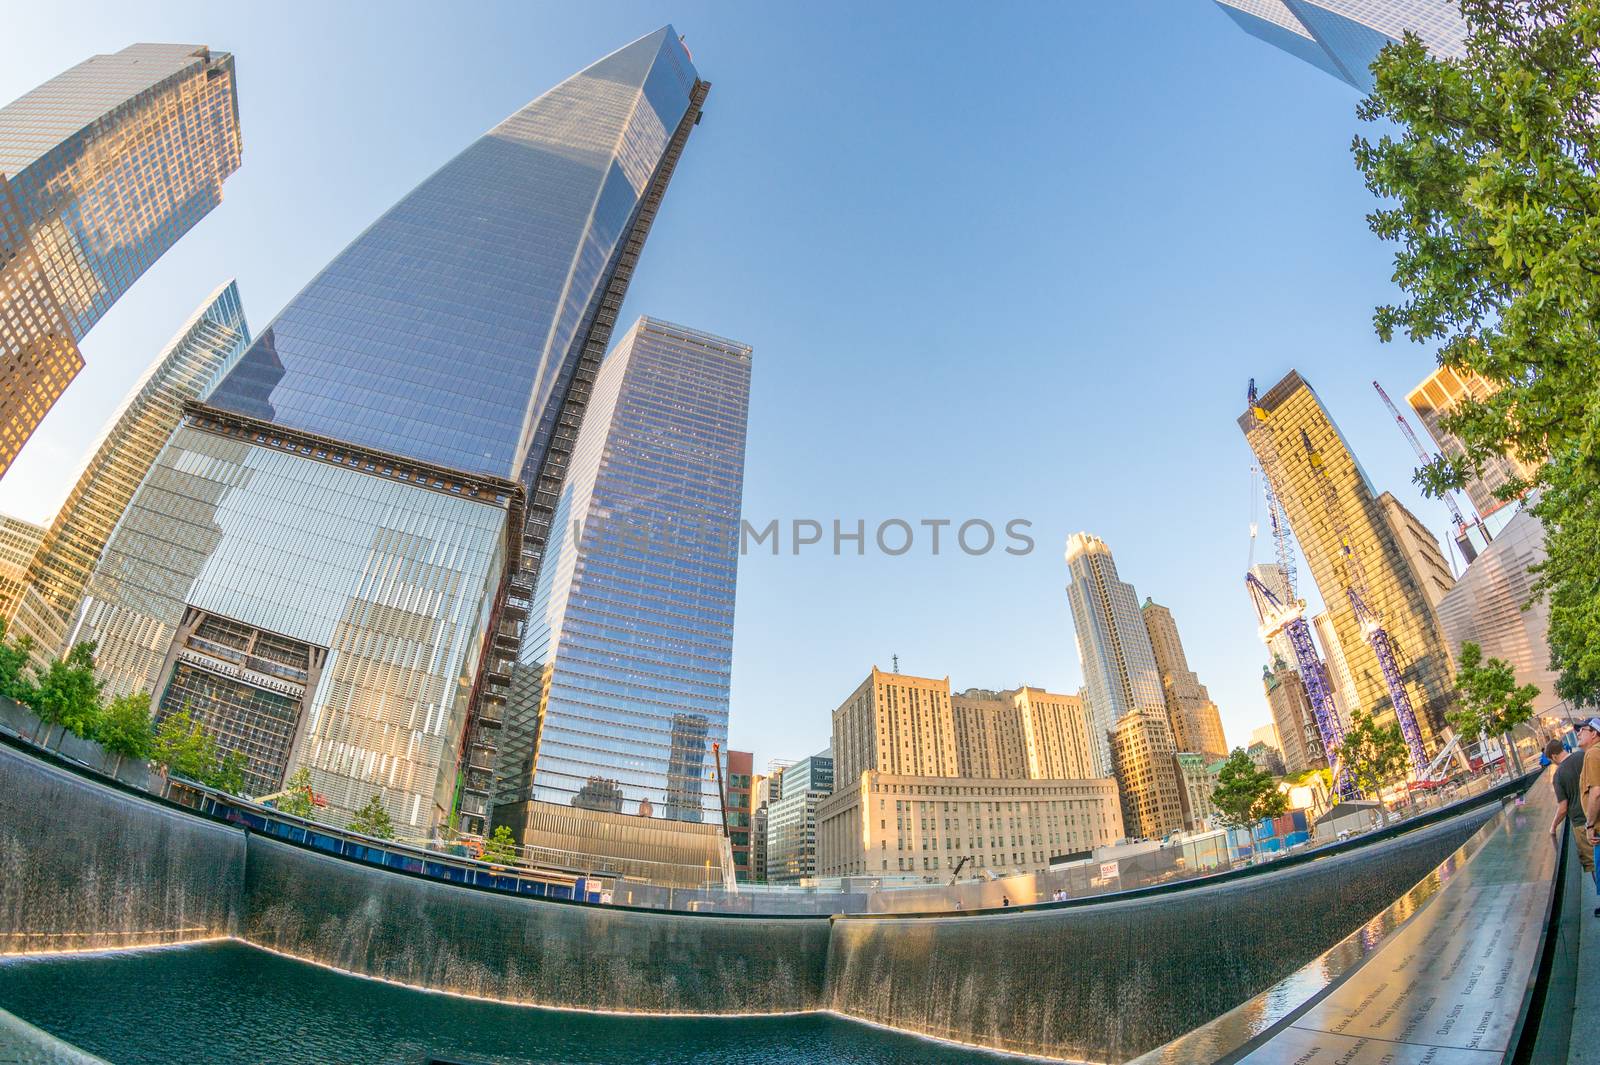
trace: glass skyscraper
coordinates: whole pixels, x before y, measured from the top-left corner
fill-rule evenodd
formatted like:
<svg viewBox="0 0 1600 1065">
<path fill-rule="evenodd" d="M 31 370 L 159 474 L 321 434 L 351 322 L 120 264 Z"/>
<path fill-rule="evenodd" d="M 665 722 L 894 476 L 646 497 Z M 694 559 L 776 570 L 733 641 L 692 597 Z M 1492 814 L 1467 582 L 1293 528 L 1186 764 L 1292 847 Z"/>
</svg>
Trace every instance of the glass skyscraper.
<svg viewBox="0 0 1600 1065">
<path fill-rule="evenodd" d="M 21 594 L 8 614 L 13 634 L 32 637 L 37 658 L 44 660 L 64 652 L 72 615 L 114 528 L 155 459 L 183 418 L 184 404 L 201 396 L 235 363 L 251 340 L 236 283 L 230 281 L 213 292 L 188 320 L 129 393 L 103 433 L 27 569 Z"/>
<path fill-rule="evenodd" d="M 10 465 L 41 420 L 84 364 L 77 343 L 144 271 L 221 200 L 222 181 L 240 165 L 241 149 L 233 56 L 194 44 L 136 44 L 111 55 L 96 55 L 0 109 L 0 357 L 5 369 L 0 397 L 0 474 Z"/>
<path fill-rule="evenodd" d="M 82 637 L 99 640 L 111 690 L 152 689 L 159 707 L 179 698 L 225 733 L 247 739 L 252 772 L 266 778 L 306 766 L 336 819 L 378 795 L 398 824 L 415 835 L 446 823 L 483 828 L 497 732 L 538 560 L 590 386 L 650 222 L 706 91 L 676 34 L 666 26 L 613 53 L 529 104 L 480 137 L 371 225 L 296 296 L 178 428 L 136 494 L 90 582 L 82 613 Z"/>
<path fill-rule="evenodd" d="M 1464 55 L 1466 27 L 1456 0 L 1215 0 L 1244 31 L 1307 62 L 1367 93 L 1374 87 L 1370 66 L 1384 46 L 1403 37 L 1408 30 L 1418 35 L 1433 54 L 1452 58 Z"/>
<path fill-rule="evenodd" d="M 692 329 L 641 317 L 603 362 L 558 506 L 545 565 L 539 575 L 524 653 L 514 668 L 497 791 L 496 823 L 527 824 L 519 805 L 531 801 L 580 806 L 603 786 L 631 814 L 643 809 L 670 820 L 715 823 L 719 816 L 711 744 L 726 748 L 735 593 L 751 356 L 750 347 Z"/>
<path fill-rule="evenodd" d="M 1114 768 L 1109 733 L 1122 716 L 1137 711 L 1151 711 L 1166 719 L 1167 707 L 1161 675 L 1133 586 L 1119 580 L 1112 553 L 1100 538 L 1081 532 L 1067 538 L 1066 556 L 1071 578 L 1067 591 L 1073 617 L 1078 652 L 1085 680 L 1085 704 L 1097 755 L 1097 776 L 1112 776 Z"/>
</svg>

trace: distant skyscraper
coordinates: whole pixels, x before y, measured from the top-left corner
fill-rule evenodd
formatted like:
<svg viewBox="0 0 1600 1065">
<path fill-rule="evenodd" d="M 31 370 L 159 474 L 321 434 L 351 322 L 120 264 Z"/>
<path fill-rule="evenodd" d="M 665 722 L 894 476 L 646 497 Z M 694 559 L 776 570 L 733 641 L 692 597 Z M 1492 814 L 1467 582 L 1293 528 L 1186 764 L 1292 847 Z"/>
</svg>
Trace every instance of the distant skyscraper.
<svg viewBox="0 0 1600 1065">
<path fill-rule="evenodd" d="M 1419 581 L 1422 592 L 1431 607 L 1436 608 L 1456 582 L 1438 541 L 1421 520 L 1389 492 L 1384 492 L 1377 499 L 1391 528 L 1395 541 L 1406 558 Z"/>
<path fill-rule="evenodd" d="M 158 707 L 182 703 L 222 721 L 242 705 L 272 725 L 291 767 L 305 765 L 336 820 L 378 795 L 403 831 L 420 835 L 448 820 L 468 830 L 484 828 L 496 732 L 539 558 L 589 390 L 635 260 L 707 88 L 698 78 L 677 35 L 667 26 L 615 52 L 527 105 L 471 144 L 366 229 L 294 298 L 172 437 L 131 502 L 89 584 L 81 629 L 118 668 L 106 675 L 110 691 L 153 690 Z"/>
<path fill-rule="evenodd" d="M 1465 455 L 1465 444 L 1457 437 L 1443 428 L 1442 419 L 1454 411 L 1465 398 L 1486 399 L 1497 390 L 1496 386 L 1472 371 L 1440 367 L 1415 387 L 1407 396 L 1407 400 L 1445 456 L 1459 457 Z M 1530 480 L 1538 470 L 1538 464 L 1506 456 L 1496 456 L 1486 461 L 1479 475 L 1468 480 L 1463 487 L 1471 503 L 1481 517 L 1488 518 L 1508 503 L 1496 497 L 1495 492 L 1513 480 Z"/>
<path fill-rule="evenodd" d="M 13 624 L 16 633 L 30 635 L 40 656 L 49 657 L 64 652 L 72 617 L 114 528 L 164 445 L 182 420 L 185 402 L 201 398 L 236 362 L 251 340 L 236 284 L 230 281 L 210 294 L 134 386 L 108 424 L 29 567 L 25 589 L 15 608 Z M 122 666 L 100 655 L 102 669 L 120 670 Z"/>
<path fill-rule="evenodd" d="M 1175 747 L 1165 709 L 1142 708 L 1121 716 L 1111 730 L 1110 743 L 1116 779 L 1121 798 L 1123 827 L 1130 838 L 1158 839 L 1184 828 L 1182 789 Z"/>
<path fill-rule="evenodd" d="M 1205 754 L 1207 763 L 1226 756 L 1228 752 L 1218 710 L 1205 687 L 1189 668 L 1171 610 L 1147 598 L 1141 611 L 1162 680 L 1173 737 L 1178 751 Z"/>
<path fill-rule="evenodd" d="M 1281 661 L 1263 670 L 1263 687 L 1274 721 L 1275 730 L 1286 773 L 1296 773 L 1328 764 L 1310 703 L 1297 669 Z"/>
<path fill-rule="evenodd" d="M 1219 6 L 1246 32 L 1368 93 L 1373 86 L 1370 66 L 1384 46 L 1400 39 L 1408 29 L 1420 37 L 1429 50 L 1440 56 L 1458 57 L 1464 54 L 1466 29 L 1457 0 L 1217 0 Z"/>
<path fill-rule="evenodd" d="M 801 760 L 781 773 L 778 795 L 769 800 L 766 836 L 766 878 L 769 883 L 794 883 L 817 876 L 818 864 L 817 831 L 817 806 L 835 790 L 835 764 L 831 749 Z"/>
<path fill-rule="evenodd" d="M 667 820 L 715 822 L 720 814 L 710 745 L 726 745 L 739 529 L 752 349 L 702 332 L 642 317 L 603 362 L 570 464 L 534 599 L 501 744 L 496 821 L 517 816 L 510 805 L 530 801 L 563 803 L 595 771 L 618 782 L 631 801 L 647 797 Z"/>
<path fill-rule="evenodd" d="M 1067 590 L 1073 616 L 1078 653 L 1086 683 L 1086 703 L 1090 722 L 1099 745 L 1098 776 L 1111 776 L 1113 765 L 1108 733 L 1123 715 L 1139 710 L 1167 711 L 1161 676 L 1133 586 L 1120 581 L 1110 550 L 1099 538 L 1080 532 L 1068 538 L 1065 556 L 1072 579 Z"/>
<path fill-rule="evenodd" d="M 0 515 L 0 608 L 0 617 L 8 617 L 25 589 L 29 567 L 47 531 L 44 527 L 7 515 Z"/>
<path fill-rule="evenodd" d="M 874 770 L 894 775 L 957 777 L 959 764 L 948 676 L 938 680 L 882 671 L 874 666 L 869 676 L 832 714 L 833 753 L 841 787 L 854 787 L 863 772 Z"/>
<path fill-rule="evenodd" d="M 1316 639 L 1327 674 L 1328 685 L 1341 720 L 1348 728 L 1355 710 L 1361 706 L 1360 696 L 1336 632 L 1332 618 L 1324 612 L 1312 616 L 1309 620 Z M 1282 660 L 1291 664 L 1293 660 L 1292 653 Z"/>
<path fill-rule="evenodd" d="M 0 358 L 7 364 L 0 396 L 0 474 L 9 466 L 36 427 L 84 364 L 77 343 L 149 266 L 221 201 L 222 181 L 240 165 L 241 146 L 233 56 L 191 44 L 134 44 L 112 55 L 96 55 L 0 109 Z"/>
<path fill-rule="evenodd" d="M 1281 603 L 1287 604 L 1294 598 L 1290 593 L 1288 580 L 1282 566 L 1277 563 L 1259 563 L 1251 566 L 1249 570 Z M 1281 629 L 1266 642 L 1272 657 L 1291 663 L 1295 662 L 1293 647 L 1286 632 Z M 1254 597 L 1259 595 L 1253 588 L 1249 593 Z"/>
<path fill-rule="evenodd" d="M 1391 520 L 1365 473 L 1313 389 L 1293 371 L 1257 400 L 1266 421 L 1246 410 L 1238 423 L 1261 461 L 1270 440 L 1280 466 L 1273 485 L 1319 589 L 1361 704 L 1354 708 L 1392 721 L 1393 706 L 1378 660 L 1346 592 L 1352 552 L 1364 573 L 1369 607 L 1380 612 L 1425 745 L 1431 747 L 1455 698 L 1452 673 L 1436 615 L 1423 589 L 1425 582 L 1396 536 Z M 1329 518 L 1328 489 L 1333 490 L 1334 512 L 1350 538 L 1344 543 Z M 1314 468 L 1308 442 L 1320 461 L 1320 474 Z"/>
</svg>

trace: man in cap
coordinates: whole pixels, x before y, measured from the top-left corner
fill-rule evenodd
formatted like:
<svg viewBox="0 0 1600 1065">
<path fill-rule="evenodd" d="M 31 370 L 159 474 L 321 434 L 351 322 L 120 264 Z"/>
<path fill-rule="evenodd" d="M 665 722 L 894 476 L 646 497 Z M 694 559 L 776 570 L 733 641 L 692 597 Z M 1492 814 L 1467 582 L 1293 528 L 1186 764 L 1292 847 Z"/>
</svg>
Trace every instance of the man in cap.
<svg viewBox="0 0 1600 1065">
<path fill-rule="evenodd" d="M 1592 718 L 1580 724 L 1577 730 L 1577 739 L 1579 750 L 1552 758 L 1557 763 L 1553 783 L 1558 802 L 1556 818 L 1551 827 L 1552 835 L 1557 834 L 1562 818 L 1567 819 L 1576 837 L 1581 867 L 1586 874 L 1594 876 L 1594 844 L 1588 830 L 1588 818 L 1583 800 L 1582 777 L 1587 752 L 1600 738 L 1600 718 Z M 1595 762 L 1600 764 L 1600 756 L 1596 756 Z"/>
</svg>

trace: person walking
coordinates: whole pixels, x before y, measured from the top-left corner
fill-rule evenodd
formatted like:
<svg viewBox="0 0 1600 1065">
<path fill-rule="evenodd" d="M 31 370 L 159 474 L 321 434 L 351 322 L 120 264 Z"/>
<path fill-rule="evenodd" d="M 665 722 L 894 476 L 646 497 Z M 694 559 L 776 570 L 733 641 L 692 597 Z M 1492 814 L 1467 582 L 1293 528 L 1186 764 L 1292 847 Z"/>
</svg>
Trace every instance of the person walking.
<svg viewBox="0 0 1600 1065">
<path fill-rule="evenodd" d="M 1546 751 L 1556 765 L 1553 782 L 1557 803 L 1557 812 L 1551 827 L 1552 836 L 1557 835 L 1563 818 L 1567 820 L 1575 834 L 1581 868 L 1589 876 L 1594 877 L 1594 845 L 1588 830 L 1588 820 L 1583 803 L 1582 774 L 1587 750 L 1600 740 L 1600 719 L 1590 719 L 1579 726 L 1577 731 L 1578 751 L 1567 752 L 1554 740 L 1547 744 Z"/>
</svg>

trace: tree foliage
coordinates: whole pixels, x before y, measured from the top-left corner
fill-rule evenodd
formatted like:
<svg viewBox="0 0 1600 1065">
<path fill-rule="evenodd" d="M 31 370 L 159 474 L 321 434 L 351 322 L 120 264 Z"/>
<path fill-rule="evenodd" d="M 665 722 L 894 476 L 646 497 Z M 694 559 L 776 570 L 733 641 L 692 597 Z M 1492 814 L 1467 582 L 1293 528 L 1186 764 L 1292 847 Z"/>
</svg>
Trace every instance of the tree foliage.
<svg viewBox="0 0 1600 1065">
<path fill-rule="evenodd" d="M 287 793 L 278 798 L 275 803 L 277 809 L 285 813 L 302 818 L 311 818 L 315 810 L 312 782 L 308 768 L 302 766 L 291 775 L 285 785 Z"/>
<path fill-rule="evenodd" d="M 149 693 L 140 692 L 114 698 L 104 711 L 96 737 L 106 750 L 119 756 L 140 759 L 151 758 L 154 742 L 154 732 L 151 718 Z"/>
<path fill-rule="evenodd" d="M 1463 642 L 1457 676 L 1458 709 L 1446 716 L 1464 742 L 1481 736 L 1500 737 L 1533 718 L 1532 704 L 1540 689 L 1532 684 L 1517 686 L 1514 670 L 1508 663 L 1498 658 L 1484 660 L 1480 646 L 1472 642 Z"/>
<path fill-rule="evenodd" d="M 1370 714 L 1357 712 L 1338 750 L 1338 758 L 1362 794 L 1376 797 L 1383 788 L 1405 774 L 1411 764 L 1409 750 L 1398 722 L 1380 726 Z"/>
<path fill-rule="evenodd" d="M 215 789 L 235 795 L 242 795 L 245 790 L 245 772 L 248 766 L 247 757 L 242 751 L 231 750 L 222 753 L 214 762 L 201 781 Z"/>
<path fill-rule="evenodd" d="M 356 812 L 349 825 L 350 831 L 381 839 L 394 839 L 394 827 L 391 819 L 379 796 L 375 793 L 370 800 Z"/>
<path fill-rule="evenodd" d="M 1502 454 L 1540 465 L 1530 484 L 1506 485 L 1504 499 L 1537 488 L 1531 510 L 1544 524 L 1548 557 L 1540 567 L 1535 595 L 1549 595 L 1551 664 L 1560 674 L 1558 694 L 1578 702 L 1600 702 L 1600 434 L 1600 60 L 1600 0 L 1461 0 L 1469 32 L 1463 59 L 1434 59 L 1414 35 L 1385 49 L 1374 66 L 1376 88 L 1360 107 L 1361 118 L 1396 126 L 1395 134 L 1354 140 L 1354 156 L 1370 190 L 1388 202 L 1367 218 L 1377 236 L 1398 244 L 1393 279 L 1405 293 L 1402 302 L 1378 308 L 1373 321 L 1382 340 L 1400 333 L 1417 342 L 1439 345 L 1440 364 L 1481 375 L 1495 390 L 1488 397 L 1465 403 L 1444 418 L 1444 427 L 1462 440 L 1466 453 L 1440 458 L 1418 471 L 1418 481 L 1430 495 L 1461 486 L 1486 461 Z"/>
<path fill-rule="evenodd" d="M 1243 748 L 1236 748 L 1219 770 L 1218 783 L 1211 796 L 1212 802 L 1218 809 L 1220 818 L 1226 825 L 1241 826 L 1253 824 L 1263 818 L 1277 816 L 1287 810 L 1287 799 L 1278 789 L 1276 780 L 1270 773 L 1258 768 Z"/>
<path fill-rule="evenodd" d="M 487 862 L 498 864 L 510 864 L 516 861 L 517 847 L 515 839 L 509 827 L 501 824 L 495 828 L 492 834 L 485 842 L 482 859 Z"/>
<path fill-rule="evenodd" d="M 203 783 L 209 778 L 218 762 L 217 746 L 214 737 L 195 720 L 186 706 L 162 719 L 155 735 L 150 759 L 170 774 Z"/>
<path fill-rule="evenodd" d="M 95 678 L 94 642 L 82 642 L 74 645 L 64 658 L 52 660 L 39 674 L 37 684 L 28 695 L 29 704 L 40 719 L 48 724 L 59 724 L 80 737 L 90 738 L 98 734 L 102 712 L 100 695 L 101 685 Z"/>
<path fill-rule="evenodd" d="M 0 618 L 0 695 L 31 706 L 33 686 L 29 668 L 29 657 L 32 650 L 32 640 L 27 635 L 15 640 L 9 638 L 4 620 Z"/>
</svg>

